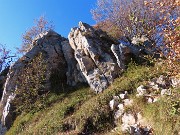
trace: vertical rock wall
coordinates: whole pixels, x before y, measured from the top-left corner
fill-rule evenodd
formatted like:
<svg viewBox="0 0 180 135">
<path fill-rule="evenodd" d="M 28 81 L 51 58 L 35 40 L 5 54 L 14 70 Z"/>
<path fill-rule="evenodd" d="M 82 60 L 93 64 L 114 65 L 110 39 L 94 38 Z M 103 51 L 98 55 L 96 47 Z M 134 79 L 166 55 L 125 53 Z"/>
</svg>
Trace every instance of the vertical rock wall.
<svg viewBox="0 0 180 135">
<path fill-rule="evenodd" d="M 109 37 L 108 37 L 106 33 L 105 33 L 100 30 L 95 30 L 94 28 L 87 24 L 80 22 L 79 24 L 79 28 L 73 28 L 68 36 L 71 47 L 74 49 L 75 57 L 78 62 L 79 65 L 82 72 L 85 77 L 91 88 L 97 92 L 100 92 L 104 90 L 107 86 L 113 82 L 114 78 L 116 78 L 120 73 L 121 68 L 117 65 L 116 59 L 111 50 L 111 45 L 117 43 Z"/>
</svg>

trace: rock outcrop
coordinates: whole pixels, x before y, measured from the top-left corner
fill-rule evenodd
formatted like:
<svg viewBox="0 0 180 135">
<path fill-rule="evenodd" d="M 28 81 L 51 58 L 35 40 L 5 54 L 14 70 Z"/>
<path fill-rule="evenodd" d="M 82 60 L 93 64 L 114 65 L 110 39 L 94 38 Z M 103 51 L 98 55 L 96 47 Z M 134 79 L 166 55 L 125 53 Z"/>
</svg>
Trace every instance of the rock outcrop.
<svg viewBox="0 0 180 135">
<path fill-rule="evenodd" d="M 0 128 L 4 133 L 4 126 L 8 128 L 10 127 L 13 121 L 14 115 L 13 113 L 14 107 L 12 104 L 15 99 L 18 99 L 19 95 L 15 92 L 21 90 L 27 90 L 35 87 L 40 95 L 56 88 L 59 90 L 67 84 L 71 86 L 75 86 L 79 83 L 85 82 L 89 84 L 92 89 L 97 92 L 101 92 L 109 86 L 113 81 L 117 77 L 124 71 L 125 67 L 125 62 L 128 56 L 132 51 L 127 45 L 121 42 L 114 40 L 101 30 L 97 30 L 85 23 L 79 22 L 79 28 L 73 28 L 69 34 L 69 41 L 61 36 L 55 32 L 51 30 L 47 32 L 39 34 L 33 41 L 33 45 L 34 47 L 21 58 L 10 67 L 4 86 L 3 94 L 1 99 L 2 117 Z M 34 83 L 33 80 L 37 80 Z"/>
<path fill-rule="evenodd" d="M 130 98 L 127 91 L 122 92 L 124 93 L 119 94 L 119 96 L 114 96 L 113 99 L 109 102 L 109 106 L 114 115 L 114 121 L 117 127 L 118 125 L 120 119 L 121 121 L 121 126 L 120 128 L 123 134 L 124 132 L 124 134 L 128 133 L 132 135 L 150 135 L 152 133 L 152 129 L 150 125 L 148 125 L 145 119 L 146 118 L 143 118 L 140 112 L 134 112 L 130 109 L 133 105 L 133 99 L 130 99 Z M 112 132 L 116 131 L 116 128 L 113 129 Z M 125 108 L 129 107 L 129 109 L 128 110 Z"/>
<path fill-rule="evenodd" d="M 76 59 L 83 74 L 91 88 L 97 92 L 100 92 L 104 90 L 107 86 L 113 82 L 114 78 L 116 78 L 120 73 L 121 69 L 123 69 L 122 63 L 121 65 L 120 63 L 118 67 L 117 61 L 111 50 L 111 45 L 113 44 L 117 44 L 119 43 L 115 41 L 109 37 L 108 37 L 106 33 L 100 30 L 95 30 L 94 28 L 87 24 L 80 22 L 79 24 L 79 28 L 73 28 L 68 36 L 71 47 L 74 49 L 74 54 Z"/>
<path fill-rule="evenodd" d="M 66 83 L 67 77 L 66 79 L 67 64 L 63 54 L 62 45 L 67 39 L 66 39 L 62 37 L 58 34 L 53 31 L 49 31 L 41 34 L 33 41 L 34 47 L 34 48 L 27 53 L 21 58 L 11 66 L 6 81 L 1 102 L 1 108 L 3 108 L 2 125 L 7 127 L 8 129 L 11 125 L 13 120 L 13 107 L 11 104 L 14 98 L 16 98 L 16 93 L 14 92 L 18 89 L 22 89 L 22 82 L 26 80 L 30 76 L 23 76 L 21 75 L 25 72 L 22 72 L 28 70 L 34 66 L 31 64 L 35 58 L 40 54 L 42 54 L 42 60 L 46 63 L 45 67 L 41 67 L 44 69 L 43 74 L 45 76 L 45 80 L 43 80 L 43 81 L 45 88 L 40 90 L 41 93 L 46 91 L 51 90 L 52 86 L 51 81 L 54 76 L 57 80 L 58 79 L 56 83 L 61 85 Z M 32 71 L 36 69 L 32 69 L 30 73 L 28 73 L 32 75 L 34 74 L 38 74 L 41 72 Z M 35 66 L 40 66 L 36 64 L 38 63 L 34 63 Z M 28 64 L 31 66 L 27 68 Z M 34 76 L 36 77 L 35 80 L 38 76 Z M 27 85 L 26 88 L 28 87 Z"/>
</svg>

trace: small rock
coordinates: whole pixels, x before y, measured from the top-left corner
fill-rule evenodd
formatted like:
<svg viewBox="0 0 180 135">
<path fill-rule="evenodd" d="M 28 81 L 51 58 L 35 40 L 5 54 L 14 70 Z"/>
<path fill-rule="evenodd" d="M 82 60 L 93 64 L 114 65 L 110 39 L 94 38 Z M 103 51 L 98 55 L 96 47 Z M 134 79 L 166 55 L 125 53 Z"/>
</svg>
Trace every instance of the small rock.
<svg viewBox="0 0 180 135">
<path fill-rule="evenodd" d="M 111 110 L 113 110 L 118 106 L 119 102 L 119 97 L 118 96 L 114 96 L 112 100 L 109 102 L 109 107 L 110 105 Z"/>
<path fill-rule="evenodd" d="M 133 100 L 131 99 L 124 99 L 123 101 L 125 106 L 131 106 L 133 102 Z"/>
<path fill-rule="evenodd" d="M 130 125 L 128 126 L 133 125 L 136 123 L 135 117 L 131 114 L 129 113 L 124 113 L 124 115 L 122 117 L 122 123 L 126 124 L 124 125 Z"/>
<path fill-rule="evenodd" d="M 137 93 L 137 96 L 141 96 L 147 93 L 147 90 L 143 87 L 145 86 L 141 85 L 137 88 L 138 95 Z"/>
<path fill-rule="evenodd" d="M 122 115 L 124 112 L 124 105 L 123 104 L 119 104 L 118 107 L 118 109 L 115 113 L 114 118 L 117 119 L 122 116 Z"/>
<path fill-rule="evenodd" d="M 149 97 L 148 99 L 148 103 L 153 103 L 153 99 L 154 101 L 153 97 Z"/>
<path fill-rule="evenodd" d="M 146 132 L 149 132 L 150 130 L 150 128 L 146 127 L 142 129 Z"/>
<path fill-rule="evenodd" d="M 157 102 L 159 99 L 159 97 L 154 97 L 154 98 L 153 102 Z"/>
<path fill-rule="evenodd" d="M 168 89 L 162 89 L 161 92 L 161 96 L 166 95 L 171 95 L 171 91 Z"/>
<path fill-rule="evenodd" d="M 159 86 L 156 84 L 152 86 L 151 85 L 152 89 L 157 90 L 159 90 Z"/>
<path fill-rule="evenodd" d="M 147 83 L 151 86 L 154 86 L 155 84 L 155 83 L 151 81 Z"/>
<path fill-rule="evenodd" d="M 121 127 L 122 132 L 127 132 L 128 131 L 130 126 L 127 124 L 122 124 Z"/>
<path fill-rule="evenodd" d="M 123 93 L 118 96 L 122 99 L 124 99 L 128 97 L 128 94 L 126 90 L 124 94 Z"/>
<path fill-rule="evenodd" d="M 161 74 L 159 78 L 157 78 L 156 83 L 160 85 L 161 86 L 166 86 L 166 84 L 165 77 L 162 75 Z"/>
<path fill-rule="evenodd" d="M 119 104 L 118 107 L 119 110 L 124 110 L 124 105 L 123 104 Z"/>
<path fill-rule="evenodd" d="M 155 90 L 159 90 L 159 86 L 153 81 L 157 81 L 155 80 L 150 82 L 149 83 L 149 87 L 150 87 Z"/>
</svg>

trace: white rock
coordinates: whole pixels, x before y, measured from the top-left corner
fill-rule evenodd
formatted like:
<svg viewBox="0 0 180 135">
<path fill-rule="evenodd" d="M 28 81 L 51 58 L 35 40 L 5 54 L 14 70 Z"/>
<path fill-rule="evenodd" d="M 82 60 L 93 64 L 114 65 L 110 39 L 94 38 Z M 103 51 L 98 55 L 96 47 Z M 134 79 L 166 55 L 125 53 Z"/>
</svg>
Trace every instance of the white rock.
<svg viewBox="0 0 180 135">
<path fill-rule="evenodd" d="M 109 105 L 112 111 L 113 109 L 114 111 L 114 102 L 115 102 L 113 98 L 109 103 Z"/>
<path fill-rule="evenodd" d="M 153 97 L 149 97 L 148 99 L 148 103 L 153 103 Z"/>
<path fill-rule="evenodd" d="M 154 97 L 154 98 L 153 102 L 157 102 L 159 99 L 159 97 Z"/>
<path fill-rule="evenodd" d="M 127 124 L 122 124 L 121 127 L 122 132 L 125 132 L 129 131 L 130 126 Z"/>
<path fill-rule="evenodd" d="M 162 89 L 161 92 L 161 96 L 166 95 L 171 95 L 171 91 L 167 89 Z"/>
<path fill-rule="evenodd" d="M 122 99 L 124 99 L 128 97 L 128 94 L 126 90 L 124 94 L 123 93 L 118 96 Z"/>
<path fill-rule="evenodd" d="M 167 86 L 166 85 L 165 77 L 162 75 L 161 74 L 159 78 L 157 78 L 156 83 L 163 86 Z"/>
<path fill-rule="evenodd" d="M 101 92 L 108 87 L 108 85 L 112 83 L 117 76 L 121 73 L 121 68 L 117 65 L 117 60 L 114 56 L 110 50 L 112 44 L 116 42 L 111 38 L 104 32 L 99 30 L 99 31 L 96 30 L 91 26 L 85 23 L 81 22 L 79 24 L 79 28 L 72 29 L 72 30 L 69 34 L 68 38 L 70 44 L 73 49 L 74 54 L 75 58 L 79 65 L 81 71 L 91 88 L 98 93 Z M 121 59 L 121 64 L 123 65 L 124 63 Z"/>
<path fill-rule="evenodd" d="M 148 82 L 150 86 L 154 86 L 155 84 L 155 83 L 151 81 L 149 82 Z"/>
<path fill-rule="evenodd" d="M 119 102 L 119 97 L 118 96 L 114 96 L 112 100 L 109 102 L 109 107 L 110 105 L 111 110 L 113 110 L 118 106 Z"/>
<path fill-rule="evenodd" d="M 149 86 L 153 89 L 155 90 L 159 90 L 159 86 L 154 82 L 149 82 Z"/>
<path fill-rule="evenodd" d="M 122 110 L 117 110 L 119 111 L 116 111 L 114 115 L 114 119 L 116 120 L 120 118 L 122 116 L 123 112 Z"/>
<path fill-rule="evenodd" d="M 156 84 L 152 86 L 152 89 L 157 90 L 159 90 L 159 86 Z"/>
<path fill-rule="evenodd" d="M 141 96 L 147 93 L 147 91 L 144 87 L 143 85 L 140 85 L 137 89 L 138 94 L 137 95 Z"/>
<path fill-rule="evenodd" d="M 116 107 L 118 107 L 118 109 L 115 113 L 114 118 L 117 119 L 121 117 L 124 112 L 124 105 L 122 104 L 120 104 Z"/>
<path fill-rule="evenodd" d="M 124 105 L 123 104 L 119 104 L 118 107 L 119 110 L 124 110 Z"/>
<path fill-rule="evenodd" d="M 121 51 L 122 49 L 118 47 L 120 46 L 112 44 L 111 49 L 111 50 L 116 58 L 117 60 L 118 66 L 124 70 L 125 68 L 124 61 L 123 63 L 124 57 L 124 53 Z"/>
<path fill-rule="evenodd" d="M 123 104 L 119 104 L 118 107 L 119 109 L 115 112 L 114 117 L 116 119 L 120 118 L 124 112 L 124 105 Z"/>
<path fill-rule="evenodd" d="M 66 82 L 66 78 L 67 78 L 66 74 L 67 68 L 67 64 L 63 54 L 62 47 L 63 41 L 67 41 L 66 39 L 62 37 L 57 33 L 51 30 L 50 31 L 43 33 L 38 36 L 33 41 L 33 45 L 30 46 L 34 47 L 28 51 L 24 56 L 19 59 L 10 67 L 9 72 L 7 76 L 6 83 L 4 84 L 4 88 L 2 97 L 1 102 L 1 110 L 0 112 L 3 116 L 1 120 L 1 124 L 2 124 L 8 128 L 12 124 L 14 116 L 13 115 L 14 108 L 11 104 L 11 103 L 14 97 L 12 93 L 16 93 L 16 87 L 18 83 L 18 89 L 22 89 L 22 87 L 19 81 L 23 81 L 21 77 L 23 76 L 24 80 L 28 80 L 28 75 L 26 79 L 24 75 L 21 75 L 25 72 L 24 71 L 31 62 L 41 53 L 42 53 L 42 59 L 44 62 L 40 64 L 42 64 L 47 63 L 41 68 L 45 67 L 46 71 L 43 72 L 44 82 L 43 86 L 44 86 L 42 93 L 51 90 L 51 75 L 57 74 L 60 82 L 61 82 L 62 86 L 63 87 Z M 29 66 L 30 70 L 35 66 Z M 39 72 L 35 72 L 35 74 L 39 74 Z M 74 72 L 74 69 L 70 70 Z M 19 98 L 18 96 L 14 98 Z M 24 86 L 27 87 L 28 89 L 28 86 Z"/>
<path fill-rule="evenodd" d="M 123 122 L 126 126 L 126 123 L 128 125 L 132 125 L 136 123 L 135 117 L 131 114 L 129 113 L 124 113 L 124 115 L 122 117 L 122 124 Z"/>
<path fill-rule="evenodd" d="M 133 104 L 133 100 L 131 99 L 124 99 L 123 101 L 125 106 L 131 106 Z"/>
</svg>

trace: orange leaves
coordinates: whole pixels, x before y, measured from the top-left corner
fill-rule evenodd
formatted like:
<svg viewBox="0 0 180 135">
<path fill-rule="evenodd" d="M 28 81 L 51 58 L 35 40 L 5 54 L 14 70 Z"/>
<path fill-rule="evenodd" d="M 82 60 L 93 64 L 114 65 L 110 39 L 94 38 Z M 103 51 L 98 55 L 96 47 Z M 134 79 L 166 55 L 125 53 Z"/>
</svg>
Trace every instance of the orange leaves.
<svg viewBox="0 0 180 135">
<path fill-rule="evenodd" d="M 162 28 L 162 33 L 164 40 L 163 46 L 164 48 L 169 50 L 167 55 L 166 56 L 167 59 L 169 64 L 169 68 L 172 68 L 172 64 L 174 68 L 173 71 L 173 72 L 177 72 L 176 69 L 177 69 L 176 66 L 177 61 L 180 60 L 180 10 L 179 8 L 180 4 L 180 0 L 150 0 L 147 2 L 148 1 L 144 1 L 144 5 L 148 7 L 152 13 L 153 12 L 154 14 L 158 14 L 159 19 L 158 17 L 157 26 L 158 26 Z M 163 52 L 162 53 L 163 55 Z"/>
<path fill-rule="evenodd" d="M 162 2 L 159 3 L 160 7 L 164 7 L 162 6 L 166 5 Z"/>
<path fill-rule="evenodd" d="M 175 5 L 180 6 L 180 0 L 176 0 L 175 3 Z"/>
<path fill-rule="evenodd" d="M 150 2 L 144 1 L 144 5 L 147 6 L 149 3 Z"/>
<path fill-rule="evenodd" d="M 179 24 L 180 24 L 180 17 L 179 17 L 174 21 Z"/>
</svg>

